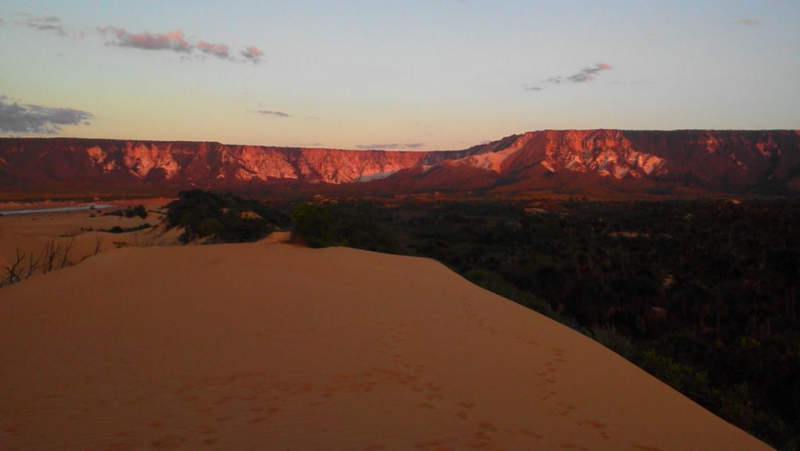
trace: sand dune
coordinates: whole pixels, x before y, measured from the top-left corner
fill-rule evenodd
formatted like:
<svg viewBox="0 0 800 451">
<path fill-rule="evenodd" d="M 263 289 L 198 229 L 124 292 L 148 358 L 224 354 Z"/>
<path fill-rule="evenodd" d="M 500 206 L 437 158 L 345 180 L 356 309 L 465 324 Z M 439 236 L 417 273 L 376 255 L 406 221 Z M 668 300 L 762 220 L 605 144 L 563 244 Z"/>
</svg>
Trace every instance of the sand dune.
<svg viewBox="0 0 800 451">
<path fill-rule="evenodd" d="M 98 231 L 110 229 L 115 226 L 130 228 L 146 223 L 157 225 L 161 219 L 161 215 L 151 212 L 145 220 L 138 217 L 102 216 L 101 212 L 106 212 L 133 204 L 133 201 L 114 201 L 114 207 L 98 211 L 82 211 L 0 216 L 0 268 L 14 262 L 18 251 L 28 254 L 33 253 L 38 256 L 50 241 L 62 247 L 70 246 L 69 259 L 70 263 L 76 263 L 91 255 L 122 246 L 137 245 L 170 244 L 177 242 L 178 231 L 165 232 L 163 227 L 119 234 Z M 147 199 L 138 201 L 151 209 L 156 209 L 167 203 L 166 199 Z M 41 208 L 54 206 L 44 203 L 26 204 L 19 206 L 26 208 Z"/>
<path fill-rule="evenodd" d="M 634 450 L 763 449 L 767 446 L 708 412 L 598 344 L 546 318 L 466 282 L 436 261 L 338 248 L 318 250 L 261 242 L 253 244 L 119 249 L 88 259 L 84 263 L 0 289 L 0 449 L 295 449 L 629 449 Z"/>
</svg>

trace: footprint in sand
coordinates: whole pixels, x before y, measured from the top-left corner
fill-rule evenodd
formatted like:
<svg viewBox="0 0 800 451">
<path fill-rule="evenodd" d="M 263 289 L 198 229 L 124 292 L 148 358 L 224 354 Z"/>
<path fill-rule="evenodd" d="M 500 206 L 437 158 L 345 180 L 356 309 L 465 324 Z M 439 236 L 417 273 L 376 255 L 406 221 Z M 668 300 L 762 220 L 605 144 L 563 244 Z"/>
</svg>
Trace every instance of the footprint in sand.
<svg viewBox="0 0 800 451">
<path fill-rule="evenodd" d="M 662 450 L 658 448 L 645 445 L 641 445 L 633 443 L 632 446 L 643 451 L 660 451 Z"/>
<path fill-rule="evenodd" d="M 385 449 L 386 449 L 386 445 L 380 444 L 374 444 L 376 445 L 371 445 L 364 448 L 364 451 L 379 451 Z"/>
<path fill-rule="evenodd" d="M 434 439 L 414 442 L 414 448 L 425 448 L 438 447 L 435 449 L 442 449 L 442 446 L 448 442 L 448 440 L 444 438 L 438 438 Z"/>
<path fill-rule="evenodd" d="M 540 434 L 536 433 L 524 428 L 520 428 L 517 432 L 524 435 L 538 439 L 540 439 L 544 437 Z"/>
<path fill-rule="evenodd" d="M 160 449 L 174 449 L 182 446 L 187 440 L 183 437 L 175 435 L 166 435 L 152 441 L 151 444 L 153 448 Z"/>
<path fill-rule="evenodd" d="M 603 429 L 607 426 L 606 425 L 597 421 L 591 420 L 586 420 L 585 423 L 595 428 L 599 429 Z"/>
<path fill-rule="evenodd" d="M 216 433 L 217 429 L 213 426 L 209 425 L 202 425 L 198 428 L 202 434 L 204 434 L 208 435 Z"/>
</svg>

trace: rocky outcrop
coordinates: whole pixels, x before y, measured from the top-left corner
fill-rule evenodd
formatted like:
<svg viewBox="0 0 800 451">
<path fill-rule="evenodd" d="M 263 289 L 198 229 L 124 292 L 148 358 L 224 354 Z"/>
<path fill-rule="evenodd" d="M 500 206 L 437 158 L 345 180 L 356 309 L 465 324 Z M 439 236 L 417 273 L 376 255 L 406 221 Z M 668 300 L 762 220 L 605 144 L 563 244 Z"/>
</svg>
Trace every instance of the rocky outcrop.
<svg viewBox="0 0 800 451">
<path fill-rule="evenodd" d="M 461 151 L 433 152 L 321 149 L 228 145 L 212 142 L 174 142 L 47 138 L 0 138 L 0 186 L 6 191 L 51 185 L 97 187 L 123 186 L 129 189 L 140 187 L 171 189 L 189 187 L 218 188 L 265 185 L 283 181 L 292 181 L 304 184 L 362 184 L 366 187 L 399 192 L 440 189 L 457 190 L 501 186 L 506 192 L 518 186 L 520 190 L 552 185 L 552 180 L 566 175 L 571 180 L 586 174 L 588 180 L 604 179 L 621 185 L 639 180 L 665 184 L 691 184 L 715 191 L 734 192 L 763 189 L 791 191 L 800 185 L 800 131 L 694 131 L 547 130 L 516 135 Z"/>
<path fill-rule="evenodd" d="M 472 148 L 469 156 L 448 160 L 445 164 L 482 168 L 497 178 L 505 191 L 524 190 L 558 185 L 553 181 L 561 179 L 573 183 L 584 175 L 587 182 L 605 178 L 604 185 L 634 185 L 638 182 L 647 182 L 648 186 L 689 186 L 716 192 L 792 192 L 800 182 L 800 131 L 688 131 L 548 130 L 527 133 L 505 138 L 503 147 L 493 143 L 483 147 Z"/>
</svg>

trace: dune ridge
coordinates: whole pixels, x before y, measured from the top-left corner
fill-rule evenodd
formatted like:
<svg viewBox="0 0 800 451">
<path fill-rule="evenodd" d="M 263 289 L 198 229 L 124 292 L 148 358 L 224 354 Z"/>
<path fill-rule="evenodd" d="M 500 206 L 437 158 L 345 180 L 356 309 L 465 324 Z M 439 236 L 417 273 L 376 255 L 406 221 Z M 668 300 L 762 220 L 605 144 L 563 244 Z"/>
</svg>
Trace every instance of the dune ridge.
<svg viewBox="0 0 800 451">
<path fill-rule="evenodd" d="M 470 449 L 769 449 L 766 445 L 714 415 L 600 345 L 558 323 L 471 284 L 436 261 L 341 248 L 310 249 L 271 242 L 230 245 L 114 249 L 68 268 L 0 289 L 0 339 L 5 344 L 0 361 L 0 447 L 7 449 L 175 449 Z"/>
</svg>

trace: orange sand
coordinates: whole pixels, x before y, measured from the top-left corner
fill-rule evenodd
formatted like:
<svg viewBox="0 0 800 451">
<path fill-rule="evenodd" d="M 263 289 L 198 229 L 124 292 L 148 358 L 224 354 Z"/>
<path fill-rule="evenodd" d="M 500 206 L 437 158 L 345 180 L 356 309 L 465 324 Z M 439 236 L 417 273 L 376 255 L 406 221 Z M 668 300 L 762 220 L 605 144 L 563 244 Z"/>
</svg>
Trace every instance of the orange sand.
<svg viewBox="0 0 800 451">
<path fill-rule="evenodd" d="M 707 411 L 598 344 L 542 316 L 477 287 L 432 260 L 386 255 L 343 248 L 315 250 L 274 243 L 261 242 L 241 245 L 129 248 L 110 251 L 68 268 L 0 289 L 0 343 L 0 449 L 295 449 L 628 449 L 632 450 L 767 449 L 765 445 Z"/>
<path fill-rule="evenodd" d="M 95 231 L 99 229 L 109 229 L 115 226 L 129 228 L 148 223 L 155 226 L 161 221 L 162 215 L 151 212 L 145 220 L 138 217 L 130 218 L 115 216 L 101 216 L 101 212 L 108 212 L 133 204 L 133 201 L 111 202 L 114 207 L 95 211 L 85 211 L 29 214 L 0 216 L 0 269 L 14 262 L 18 251 L 39 256 L 49 241 L 53 241 L 58 245 L 63 247 L 71 244 L 69 259 L 71 263 L 76 263 L 89 256 L 94 255 L 96 250 L 103 251 L 123 246 L 138 246 L 158 244 L 171 244 L 177 241 L 178 231 L 171 231 L 165 234 L 163 227 L 119 234 Z M 157 210 L 170 201 L 166 199 L 139 200 L 150 210 Z M 46 203 L 20 205 L 14 208 L 45 208 L 54 206 Z"/>
</svg>

